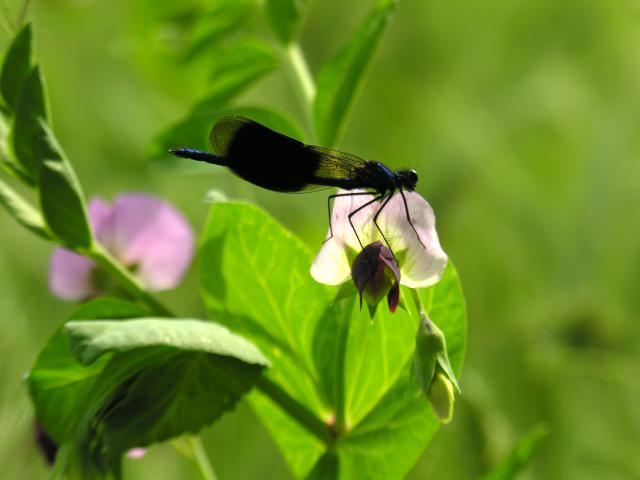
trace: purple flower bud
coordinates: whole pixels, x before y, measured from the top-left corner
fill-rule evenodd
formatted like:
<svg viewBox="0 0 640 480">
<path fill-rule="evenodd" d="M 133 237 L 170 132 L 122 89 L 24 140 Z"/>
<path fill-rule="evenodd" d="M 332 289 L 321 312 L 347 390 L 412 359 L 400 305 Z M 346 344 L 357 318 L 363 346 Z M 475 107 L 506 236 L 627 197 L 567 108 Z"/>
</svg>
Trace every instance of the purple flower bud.
<svg viewBox="0 0 640 480">
<path fill-rule="evenodd" d="M 395 311 L 399 302 L 400 270 L 398 264 L 389 248 L 378 241 L 365 247 L 356 258 L 352 266 L 351 275 L 354 283 L 360 294 L 360 307 L 362 307 L 363 296 L 369 305 L 374 306 L 386 295 L 388 306 L 391 312 Z"/>
<path fill-rule="evenodd" d="M 192 230 L 182 215 L 166 202 L 148 195 L 131 193 L 118 196 L 111 205 L 99 199 L 94 199 L 90 202 L 88 210 L 90 222 L 95 236 L 104 247 L 127 267 L 133 271 L 148 290 L 157 291 L 174 288 L 179 282 L 190 264 L 193 255 L 194 243 Z M 57 248 L 52 255 L 49 276 L 49 285 L 52 292 L 58 297 L 65 300 L 83 300 L 102 293 L 95 273 L 96 265 L 92 260 L 62 248 Z"/>
</svg>

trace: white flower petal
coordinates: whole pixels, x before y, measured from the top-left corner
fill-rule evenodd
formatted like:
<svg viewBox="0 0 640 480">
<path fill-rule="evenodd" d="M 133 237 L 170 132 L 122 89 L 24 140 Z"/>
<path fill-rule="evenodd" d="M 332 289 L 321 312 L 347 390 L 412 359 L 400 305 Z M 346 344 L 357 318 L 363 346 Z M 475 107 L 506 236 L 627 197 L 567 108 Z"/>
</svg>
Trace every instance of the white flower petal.
<svg viewBox="0 0 640 480">
<path fill-rule="evenodd" d="M 412 288 L 420 288 L 432 285 L 440 280 L 448 261 L 447 255 L 441 248 L 435 226 L 435 216 L 433 210 L 426 200 L 415 192 L 403 192 L 407 206 L 406 210 L 402 195 L 398 192 L 391 199 L 378 218 L 378 223 L 385 234 L 396 256 L 402 256 L 401 262 L 401 283 Z M 411 223 L 406 219 L 408 210 Z"/>
<path fill-rule="evenodd" d="M 348 280 L 351 276 L 350 267 L 345 248 L 341 241 L 335 237 L 325 242 L 312 264 L 310 272 L 314 279 L 319 282 L 330 285 L 338 285 Z"/>
<path fill-rule="evenodd" d="M 448 260 L 440 245 L 435 226 L 435 217 L 431 206 L 416 192 L 396 192 L 380 212 L 381 202 L 368 203 L 374 198 L 373 194 L 340 196 L 335 199 L 331 217 L 333 236 L 328 232 L 326 241 L 315 259 L 311 269 L 312 276 L 319 282 L 334 285 L 346 281 L 350 276 L 351 264 L 354 259 L 351 250 L 357 254 L 363 247 L 378 241 L 389 245 L 400 261 L 401 275 L 401 283 L 412 288 L 431 286 L 441 278 Z M 384 236 L 374 224 L 373 218 L 380 211 L 377 223 Z M 354 190 L 350 192 L 339 190 L 339 194 L 365 192 L 362 190 Z M 352 228 L 348 217 L 360 207 L 364 207 L 351 217 Z M 407 209 L 412 222 L 408 222 Z M 362 243 L 358 242 L 354 229 Z M 406 200 L 406 210 L 402 194 Z"/>
<path fill-rule="evenodd" d="M 351 191 L 339 190 L 337 194 L 342 196 L 335 197 L 331 217 L 331 226 L 333 230 L 334 237 L 338 238 L 343 244 L 348 246 L 358 252 L 365 246 L 377 240 L 371 220 L 373 216 L 379 207 L 379 202 L 370 202 L 376 197 L 373 193 L 362 190 L 355 190 Z M 356 212 L 351 218 L 352 228 L 348 216 L 368 203 L 371 204 Z M 328 232 L 327 239 L 330 235 L 330 232 Z"/>
</svg>

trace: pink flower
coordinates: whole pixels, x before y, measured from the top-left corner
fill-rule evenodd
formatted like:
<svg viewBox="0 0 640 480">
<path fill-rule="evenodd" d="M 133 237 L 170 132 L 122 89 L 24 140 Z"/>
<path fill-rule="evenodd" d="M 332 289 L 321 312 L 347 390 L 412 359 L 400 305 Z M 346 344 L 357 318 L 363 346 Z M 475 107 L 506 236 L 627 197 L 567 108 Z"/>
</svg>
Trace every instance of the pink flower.
<svg viewBox="0 0 640 480">
<path fill-rule="evenodd" d="M 397 303 L 395 290 L 397 282 L 412 288 L 419 288 L 431 286 L 440 280 L 448 261 L 447 255 L 441 248 L 435 226 L 435 216 L 431 207 L 420 195 L 414 192 L 404 192 L 412 224 L 408 221 L 402 196 L 396 192 L 377 218 L 377 222 L 388 242 L 388 245 L 372 220 L 381 205 L 378 201 L 362 209 L 351 218 L 353 229 L 348 220 L 348 215 L 373 198 L 367 195 L 343 196 L 335 199 L 331 217 L 332 237 L 329 231 L 326 240 L 311 267 L 311 274 L 318 282 L 333 285 L 338 285 L 353 278 L 362 296 L 363 289 L 362 275 L 353 275 L 354 268 L 360 265 L 355 263 L 364 246 L 368 249 L 377 244 L 391 249 L 399 266 L 399 275 L 394 271 L 393 262 L 384 256 L 384 250 L 377 251 L 368 257 L 372 271 L 369 275 L 373 282 L 373 270 L 383 268 L 379 272 L 376 294 L 369 297 L 379 299 L 387 293 L 392 294 L 388 298 L 390 309 L 394 310 Z M 382 284 L 387 289 L 381 296 L 380 289 Z M 362 246 L 358 241 L 353 228 L 357 231 Z M 387 281 L 381 283 L 384 274 Z M 359 193 L 358 189 L 350 193 Z M 338 191 L 342 194 L 350 192 Z"/>
<path fill-rule="evenodd" d="M 105 248 L 135 274 L 148 290 L 157 291 L 174 288 L 180 281 L 192 260 L 194 244 L 193 234 L 190 227 L 182 215 L 166 202 L 145 194 L 130 193 L 117 196 L 111 205 L 98 198 L 92 199 L 88 208 L 89 218 L 96 238 Z M 62 248 L 56 248 L 51 258 L 49 276 L 49 286 L 54 295 L 62 299 L 75 301 L 90 298 L 102 292 L 100 286 L 96 284 L 96 263 L 92 260 Z"/>
<path fill-rule="evenodd" d="M 140 447 L 136 447 L 131 449 L 126 452 L 126 456 L 131 459 L 137 459 L 141 458 L 147 453 L 148 449 Z"/>
</svg>

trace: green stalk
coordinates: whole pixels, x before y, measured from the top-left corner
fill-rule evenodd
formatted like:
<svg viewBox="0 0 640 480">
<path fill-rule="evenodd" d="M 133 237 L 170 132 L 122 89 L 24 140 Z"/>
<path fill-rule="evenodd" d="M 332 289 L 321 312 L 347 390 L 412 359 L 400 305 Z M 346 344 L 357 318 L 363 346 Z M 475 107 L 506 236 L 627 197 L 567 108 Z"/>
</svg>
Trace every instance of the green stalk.
<svg viewBox="0 0 640 480">
<path fill-rule="evenodd" d="M 189 437 L 189 443 L 193 452 L 194 457 L 202 475 L 205 480 L 217 480 L 217 477 L 210 462 L 209 461 L 200 436 Z"/>
<path fill-rule="evenodd" d="M 165 317 L 175 317 L 175 315 L 159 301 L 144 289 L 143 285 L 119 262 L 99 243 L 95 243 L 87 254 L 91 258 L 100 266 L 109 273 L 114 276 L 129 293 L 143 302 L 151 308 L 155 313 Z"/>
<path fill-rule="evenodd" d="M 305 407 L 287 394 L 281 387 L 274 383 L 263 375 L 259 379 L 256 384 L 256 387 L 278 405 L 286 412 L 295 419 L 312 434 L 322 441 L 325 445 L 330 446 L 334 440 L 334 436 L 328 425 L 323 422 Z"/>
<path fill-rule="evenodd" d="M 314 131 L 313 126 L 313 105 L 316 94 L 316 88 L 314 80 L 300 46 L 297 42 L 293 43 L 285 47 L 284 55 L 285 61 L 285 66 L 303 109 L 306 119 L 307 126 L 313 134 Z"/>
<path fill-rule="evenodd" d="M 415 304 L 416 308 L 421 316 L 425 315 L 426 317 L 426 311 L 422 303 L 422 300 L 419 294 L 417 289 L 411 288 L 410 287 L 411 294 Z"/>
</svg>

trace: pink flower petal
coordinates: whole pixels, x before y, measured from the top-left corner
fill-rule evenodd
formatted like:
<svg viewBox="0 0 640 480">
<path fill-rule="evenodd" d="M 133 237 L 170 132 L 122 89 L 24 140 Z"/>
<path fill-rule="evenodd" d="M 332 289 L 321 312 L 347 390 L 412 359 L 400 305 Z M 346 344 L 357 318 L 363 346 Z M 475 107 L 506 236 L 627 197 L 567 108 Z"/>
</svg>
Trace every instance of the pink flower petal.
<svg viewBox="0 0 640 480">
<path fill-rule="evenodd" d="M 126 456 L 131 459 L 137 459 L 141 458 L 147 453 L 148 449 L 140 447 L 130 448 L 126 453 Z"/>
<path fill-rule="evenodd" d="M 98 236 L 99 240 L 119 259 L 126 265 L 135 269 L 137 275 L 149 290 L 161 290 L 173 288 L 178 284 L 189 265 L 193 254 L 194 242 L 192 230 L 182 215 L 167 203 L 151 196 L 140 194 L 125 194 L 117 197 L 114 202 L 108 224 Z"/>
<path fill-rule="evenodd" d="M 87 209 L 90 223 L 95 236 L 99 236 L 102 231 L 107 227 L 111 216 L 111 207 L 108 203 L 101 199 L 96 197 L 91 199 Z"/>
<path fill-rule="evenodd" d="M 64 300 L 75 301 L 83 300 L 90 297 L 94 292 L 92 283 L 91 274 L 95 264 L 92 260 L 62 248 L 56 248 L 53 253 L 50 261 L 49 276 L 49 287 L 53 294 L 59 298 Z"/>
</svg>

